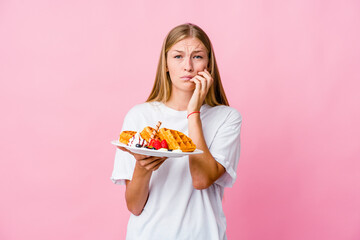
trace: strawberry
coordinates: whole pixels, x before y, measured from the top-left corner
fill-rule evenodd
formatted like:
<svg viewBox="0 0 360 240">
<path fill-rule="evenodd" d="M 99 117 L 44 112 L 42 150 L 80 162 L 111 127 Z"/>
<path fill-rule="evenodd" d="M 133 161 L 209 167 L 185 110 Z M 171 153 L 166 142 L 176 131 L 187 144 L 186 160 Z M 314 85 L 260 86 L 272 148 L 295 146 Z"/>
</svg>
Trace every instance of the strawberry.
<svg viewBox="0 0 360 240">
<path fill-rule="evenodd" d="M 153 142 L 153 145 L 152 146 L 157 150 L 161 148 L 161 144 L 159 140 L 157 139 L 156 138 Z"/>
<path fill-rule="evenodd" d="M 155 139 L 151 139 L 149 145 L 148 143 L 149 148 L 151 146 L 153 146 L 154 140 Z"/>
<path fill-rule="evenodd" d="M 161 141 L 161 148 L 165 148 L 168 149 L 168 145 L 165 139 Z"/>
</svg>

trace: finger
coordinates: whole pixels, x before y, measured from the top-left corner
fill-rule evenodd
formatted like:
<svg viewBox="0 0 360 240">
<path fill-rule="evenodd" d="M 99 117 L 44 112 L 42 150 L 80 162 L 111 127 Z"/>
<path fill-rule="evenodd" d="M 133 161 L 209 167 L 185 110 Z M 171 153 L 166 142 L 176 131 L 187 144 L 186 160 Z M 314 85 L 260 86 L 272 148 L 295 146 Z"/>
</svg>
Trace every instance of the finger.
<svg viewBox="0 0 360 240">
<path fill-rule="evenodd" d="M 206 69 L 205 68 L 203 72 L 207 74 L 210 78 L 213 78 L 212 74 Z"/>
<path fill-rule="evenodd" d="M 162 158 L 151 156 L 147 156 L 147 157 L 140 159 L 137 161 L 141 162 L 142 165 L 145 166 L 153 163 L 154 162 L 161 160 Z"/>
<path fill-rule="evenodd" d="M 148 170 L 152 170 L 153 171 L 157 166 L 157 168 L 160 167 L 160 166 L 165 160 L 162 158 L 153 157 L 151 160 L 144 160 L 149 163 L 143 166 Z"/>
<path fill-rule="evenodd" d="M 207 71 L 205 67 L 204 71 L 197 72 L 199 73 L 197 74 L 202 73 L 208 75 L 210 78 L 211 76 L 211 75 L 208 70 Z"/>
<path fill-rule="evenodd" d="M 213 79 L 210 73 L 205 69 L 205 71 L 197 73 L 200 75 L 206 78 L 207 82 L 207 89 L 209 89 L 213 82 Z"/>
<path fill-rule="evenodd" d="M 137 159 L 136 159 L 140 164 L 141 166 L 145 167 L 155 161 L 156 161 L 157 158 L 156 157 L 146 156 L 141 156 Z"/>
<path fill-rule="evenodd" d="M 133 155 L 137 161 L 146 160 L 152 160 L 150 158 L 152 157 L 150 156 L 138 154 L 134 154 L 133 152 Z"/>
<path fill-rule="evenodd" d="M 204 72 L 206 72 L 211 76 L 212 76 L 210 72 L 209 72 L 205 67 Z"/>
<path fill-rule="evenodd" d="M 201 85 L 201 88 L 202 90 L 205 85 L 206 83 L 206 78 L 203 77 L 199 75 L 195 76 L 194 79 L 196 79 L 200 81 Z"/>
<path fill-rule="evenodd" d="M 191 81 L 195 83 L 195 92 L 200 92 L 201 88 L 201 83 L 199 79 L 198 80 L 196 75 L 195 77 L 190 80 Z"/>
<path fill-rule="evenodd" d="M 211 77 L 210 73 L 206 71 L 202 71 L 198 72 L 198 74 L 204 77 L 209 80 Z"/>
<path fill-rule="evenodd" d="M 213 77 L 212 73 L 209 72 L 208 69 L 206 69 L 205 67 L 204 72 L 208 73 L 211 78 Z"/>
<path fill-rule="evenodd" d="M 159 159 L 159 164 L 155 167 L 156 169 L 155 170 L 159 168 L 161 166 L 159 165 L 163 165 L 162 164 L 167 158 L 168 157 L 164 157 Z"/>
<path fill-rule="evenodd" d="M 159 167 L 166 161 L 164 160 L 160 161 L 153 169 L 153 171 L 157 171 L 155 170 L 159 169 Z"/>
<path fill-rule="evenodd" d="M 154 162 L 152 159 L 148 158 L 146 159 L 141 159 L 137 160 L 141 167 L 146 168 L 148 170 L 149 170 L 149 166 Z"/>
<path fill-rule="evenodd" d="M 201 88 L 200 91 L 201 89 L 201 94 L 206 94 L 207 92 L 207 84 L 208 86 L 206 78 L 203 77 L 199 75 L 198 75 L 194 78 L 199 80 L 201 84 Z"/>
</svg>

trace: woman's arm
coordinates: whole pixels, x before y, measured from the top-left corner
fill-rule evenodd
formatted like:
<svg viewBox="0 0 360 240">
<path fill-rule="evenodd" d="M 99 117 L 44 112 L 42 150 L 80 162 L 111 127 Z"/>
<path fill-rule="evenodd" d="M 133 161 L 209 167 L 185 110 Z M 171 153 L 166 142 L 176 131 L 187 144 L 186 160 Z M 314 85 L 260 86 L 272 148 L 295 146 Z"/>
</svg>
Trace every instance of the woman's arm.
<svg viewBox="0 0 360 240">
<path fill-rule="evenodd" d="M 166 159 L 167 158 L 151 157 L 132 153 L 126 149 L 122 147 L 117 147 L 120 149 L 128 152 L 133 155 L 136 160 L 136 162 L 132 180 L 126 180 L 126 186 L 125 197 L 127 205 L 128 210 L 133 214 L 137 216 L 140 215 L 147 201 L 149 194 L 149 184 L 151 177 L 153 171 L 157 170 Z"/>
<path fill-rule="evenodd" d="M 202 150 L 205 152 L 203 154 L 195 155 L 190 155 L 189 160 L 190 170 L 192 178 L 194 188 L 199 189 L 203 189 L 207 188 L 211 185 L 225 172 L 225 168 L 213 158 L 206 144 L 203 133 L 201 120 L 199 115 L 201 114 L 195 113 L 188 116 L 188 126 L 189 136 L 194 142 L 197 146 L 197 148 Z M 211 86 L 213 82 L 213 79 L 210 73 L 206 69 L 202 72 L 199 72 L 198 75 L 191 79 L 196 85 L 194 92 L 189 102 L 188 107 L 188 114 L 199 111 Z"/>
<path fill-rule="evenodd" d="M 200 118 L 200 114 L 193 114 L 189 117 L 188 124 L 189 132 L 189 136 L 196 144 L 197 148 L 202 150 L 205 152 L 202 154 L 189 156 L 189 162 L 191 175 L 194 188 L 199 189 L 205 189 L 212 185 L 215 181 L 225 173 L 225 168 L 213 158 L 206 144 L 203 133 L 201 120 Z"/>
</svg>

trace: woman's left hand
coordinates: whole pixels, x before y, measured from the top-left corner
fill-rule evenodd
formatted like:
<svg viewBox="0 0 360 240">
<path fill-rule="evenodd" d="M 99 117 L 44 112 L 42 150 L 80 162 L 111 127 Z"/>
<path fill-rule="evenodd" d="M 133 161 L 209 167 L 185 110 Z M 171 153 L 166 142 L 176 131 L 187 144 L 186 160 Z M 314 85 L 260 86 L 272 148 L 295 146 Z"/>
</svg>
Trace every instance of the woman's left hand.
<svg viewBox="0 0 360 240">
<path fill-rule="evenodd" d="M 198 74 L 190 80 L 196 84 L 194 92 L 189 102 L 187 109 L 188 113 L 194 112 L 195 111 L 199 111 L 211 86 L 213 83 L 213 79 L 210 73 L 205 69 L 203 70 L 205 71 L 198 72 Z"/>
</svg>

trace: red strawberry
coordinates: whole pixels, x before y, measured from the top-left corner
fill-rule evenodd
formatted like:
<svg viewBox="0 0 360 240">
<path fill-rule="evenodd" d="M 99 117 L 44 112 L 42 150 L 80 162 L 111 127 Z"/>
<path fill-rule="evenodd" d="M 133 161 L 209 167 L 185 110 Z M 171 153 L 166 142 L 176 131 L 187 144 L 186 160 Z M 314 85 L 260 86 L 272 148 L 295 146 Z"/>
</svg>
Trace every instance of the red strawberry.
<svg viewBox="0 0 360 240">
<path fill-rule="evenodd" d="M 148 143 L 149 148 L 151 146 L 153 146 L 154 140 L 155 139 L 151 139 L 149 145 Z"/>
<path fill-rule="evenodd" d="M 159 140 L 157 139 L 156 138 L 153 142 L 153 145 L 152 146 L 157 150 L 161 148 L 161 144 Z"/>
<path fill-rule="evenodd" d="M 168 145 L 165 139 L 161 141 L 161 148 L 165 148 L 168 149 Z"/>
</svg>

